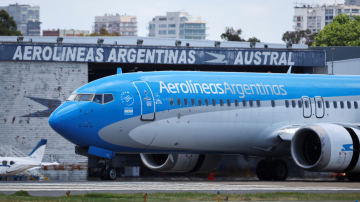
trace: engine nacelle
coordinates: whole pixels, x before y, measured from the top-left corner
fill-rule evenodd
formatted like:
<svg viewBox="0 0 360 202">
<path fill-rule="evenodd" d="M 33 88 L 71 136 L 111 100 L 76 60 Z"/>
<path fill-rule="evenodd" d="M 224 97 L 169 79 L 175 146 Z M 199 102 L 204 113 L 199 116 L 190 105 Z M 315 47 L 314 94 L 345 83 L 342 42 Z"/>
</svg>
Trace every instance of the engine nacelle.
<svg viewBox="0 0 360 202">
<path fill-rule="evenodd" d="M 195 173 L 203 172 L 207 172 L 216 169 L 222 161 L 222 155 L 202 154 L 172 154 L 172 159 L 169 154 L 140 154 L 143 163 L 149 168 L 156 171 L 163 172 L 197 172 Z"/>
<path fill-rule="evenodd" d="M 319 123 L 304 126 L 297 130 L 292 139 L 291 146 L 291 154 L 296 164 L 303 169 L 311 171 L 344 172 L 360 172 L 359 147 L 360 132 L 358 129 L 351 127 L 346 127 L 334 124 Z"/>
</svg>

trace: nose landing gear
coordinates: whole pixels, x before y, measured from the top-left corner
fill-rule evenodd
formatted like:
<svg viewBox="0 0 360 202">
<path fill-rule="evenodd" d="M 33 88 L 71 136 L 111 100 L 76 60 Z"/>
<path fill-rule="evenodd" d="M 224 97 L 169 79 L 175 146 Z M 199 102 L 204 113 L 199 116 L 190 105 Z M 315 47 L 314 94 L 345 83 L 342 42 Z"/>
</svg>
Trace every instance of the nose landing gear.
<svg viewBox="0 0 360 202">
<path fill-rule="evenodd" d="M 115 167 L 111 166 L 113 165 L 108 165 L 104 167 L 103 167 L 100 172 L 100 179 L 103 180 L 115 180 L 117 177 L 117 173 Z"/>
<path fill-rule="evenodd" d="M 279 159 L 275 160 L 272 160 L 272 158 L 266 158 L 266 160 L 261 160 L 258 164 L 256 168 L 257 177 L 261 180 L 268 181 L 274 180 L 275 181 L 284 181 L 287 179 L 288 175 L 288 170 L 287 163 L 283 160 Z"/>
</svg>

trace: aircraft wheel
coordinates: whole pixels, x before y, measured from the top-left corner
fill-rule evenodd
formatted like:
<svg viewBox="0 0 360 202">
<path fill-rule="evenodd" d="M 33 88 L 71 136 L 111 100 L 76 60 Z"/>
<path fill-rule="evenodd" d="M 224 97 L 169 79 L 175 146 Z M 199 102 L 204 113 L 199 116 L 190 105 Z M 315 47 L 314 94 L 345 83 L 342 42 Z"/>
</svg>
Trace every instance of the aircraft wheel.
<svg viewBox="0 0 360 202">
<path fill-rule="evenodd" d="M 107 179 L 111 180 L 115 180 L 117 177 L 117 173 L 115 168 L 111 166 L 111 167 L 108 168 L 107 173 Z"/>
<path fill-rule="evenodd" d="M 256 169 L 256 173 L 259 180 L 264 181 L 268 181 L 272 180 L 272 177 L 268 171 L 267 166 L 266 160 L 261 160 L 257 165 Z"/>
<path fill-rule="evenodd" d="M 101 168 L 100 173 L 100 179 L 103 180 L 107 180 L 107 172 L 106 167 L 102 167 L 104 168 Z"/>
<path fill-rule="evenodd" d="M 272 177 L 274 181 L 285 181 L 287 179 L 288 175 L 288 170 L 287 163 L 283 160 L 277 159 L 279 160 L 274 160 L 272 163 L 271 170 L 272 170 L 271 172 L 273 176 Z"/>
<path fill-rule="evenodd" d="M 346 173 L 346 177 L 349 181 L 354 182 L 360 182 L 360 173 Z"/>
</svg>

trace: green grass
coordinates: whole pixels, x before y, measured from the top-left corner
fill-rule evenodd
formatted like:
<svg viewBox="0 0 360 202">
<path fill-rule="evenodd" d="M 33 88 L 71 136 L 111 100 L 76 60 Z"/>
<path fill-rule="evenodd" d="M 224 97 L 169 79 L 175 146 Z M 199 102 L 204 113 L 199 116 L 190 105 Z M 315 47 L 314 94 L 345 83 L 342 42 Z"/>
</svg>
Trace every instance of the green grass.
<svg viewBox="0 0 360 202">
<path fill-rule="evenodd" d="M 333 193 L 317 194 L 311 193 L 289 192 L 276 192 L 274 193 L 266 193 L 244 194 L 228 194 L 229 201 L 242 201 L 246 200 L 255 201 L 351 201 L 360 200 L 360 193 Z M 103 193 L 90 193 L 79 195 L 70 195 L 69 199 L 65 196 L 59 197 L 37 197 L 31 196 L 25 191 L 20 191 L 10 195 L 0 194 L 0 201 L 51 201 L 56 202 L 69 201 L 92 201 L 96 202 L 101 201 L 130 201 L 128 202 L 143 201 L 143 193 L 129 194 Z M 156 193 L 148 194 L 146 202 L 165 201 L 217 201 L 217 195 L 214 190 L 214 194 L 195 192 L 167 193 Z M 220 194 L 220 201 L 224 201 L 225 194 Z"/>
</svg>

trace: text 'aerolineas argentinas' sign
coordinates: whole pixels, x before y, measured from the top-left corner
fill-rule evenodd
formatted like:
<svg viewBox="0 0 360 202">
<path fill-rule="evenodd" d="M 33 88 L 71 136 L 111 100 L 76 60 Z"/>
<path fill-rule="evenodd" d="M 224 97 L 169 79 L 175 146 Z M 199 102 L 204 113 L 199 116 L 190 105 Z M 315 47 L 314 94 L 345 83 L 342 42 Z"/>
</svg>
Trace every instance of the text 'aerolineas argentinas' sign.
<svg viewBox="0 0 360 202">
<path fill-rule="evenodd" d="M 1 55 L 0 60 L 25 61 L 51 61 L 74 62 L 120 63 L 136 63 L 159 64 L 178 64 L 217 65 L 255 65 L 278 66 L 325 66 L 326 62 L 325 51 L 321 50 L 295 50 L 255 49 L 195 48 L 159 47 L 116 46 L 82 45 L 65 45 L 53 44 L 49 45 L 39 44 L 0 44 Z"/>
</svg>

